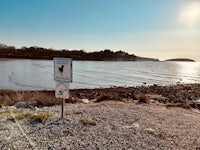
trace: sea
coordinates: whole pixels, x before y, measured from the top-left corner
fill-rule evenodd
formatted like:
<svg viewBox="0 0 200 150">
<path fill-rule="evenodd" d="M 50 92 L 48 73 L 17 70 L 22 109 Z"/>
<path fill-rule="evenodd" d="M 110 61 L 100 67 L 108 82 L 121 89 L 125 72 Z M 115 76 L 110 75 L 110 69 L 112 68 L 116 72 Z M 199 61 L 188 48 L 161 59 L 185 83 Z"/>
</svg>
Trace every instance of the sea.
<svg viewBox="0 0 200 150">
<path fill-rule="evenodd" d="M 165 85 L 181 84 L 190 83 L 200 83 L 200 62 L 187 62 L 149 61 L 72 61 L 72 80 L 69 84 L 70 89 L 81 89 L 102 88 L 119 86 L 130 87 L 134 86 Z M 18 59 L 0 59 L 0 89 L 23 90 L 55 90 L 56 83 L 54 80 L 54 64 L 53 60 L 40 60 Z"/>
</svg>

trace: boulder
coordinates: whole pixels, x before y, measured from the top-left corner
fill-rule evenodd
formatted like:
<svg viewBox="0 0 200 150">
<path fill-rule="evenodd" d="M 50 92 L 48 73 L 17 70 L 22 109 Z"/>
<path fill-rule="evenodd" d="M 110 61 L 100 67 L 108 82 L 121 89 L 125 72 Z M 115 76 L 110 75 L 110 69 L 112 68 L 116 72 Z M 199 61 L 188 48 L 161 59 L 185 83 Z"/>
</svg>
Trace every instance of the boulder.
<svg viewBox="0 0 200 150">
<path fill-rule="evenodd" d="M 20 101 L 20 102 L 15 103 L 14 107 L 15 106 L 17 108 L 30 108 L 28 104 L 25 102 Z"/>
</svg>

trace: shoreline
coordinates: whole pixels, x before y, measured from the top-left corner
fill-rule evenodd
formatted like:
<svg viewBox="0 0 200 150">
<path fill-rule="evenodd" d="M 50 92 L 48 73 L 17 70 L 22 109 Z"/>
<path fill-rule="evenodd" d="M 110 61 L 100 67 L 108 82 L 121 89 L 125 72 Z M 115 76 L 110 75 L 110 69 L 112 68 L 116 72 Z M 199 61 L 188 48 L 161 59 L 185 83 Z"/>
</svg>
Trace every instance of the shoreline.
<svg viewBox="0 0 200 150">
<path fill-rule="evenodd" d="M 0 90 L 0 102 L 10 102 L 10 106 L 0 105 L 0 149 L 4 150 L 9 149 L 112 149 L 110 150 L 119 149 L 168 149 L 200 149 L 200 132 L 199 127 L 200 113 L 199 108 L 194 109 L 190 109 L 167 107 L 167 104 L 171 102 L 179 102 L 181 99 L 192 106 L 192 101 L 199 100 L 200 96 L 200 84 L 188 84 L 186 85 L 160 86 L 155 85 L 148 87 L 141 86 L 139 87 L 117 87 L 98 89 L 82 89 L 70 90 L 70 98 L 64 105 L 64 118 L 61 118 L 61 107 L 60 109 L 61 100 L 54 98 L 54 91 L 22 91 Z M 14 104 L 18 101 L 23 101 L 33 107 L 17 108 Z M 146 101 L 140 101 L 139 95 Z M 46 120 L 44 117 L 49 114 Z M 193 96 L 194 99 L 188 100 Z M 40 120 L 45 119 L 45 122 Z M 11 118 L 15 115 L 14 119 Z"/>
<path fill-rule="evenodd" d="M 167 104 L 165 103 L 175 103 L 180 102 L 185 103 L 195 108 L 200 109 L 200 84 L 176 84 L 178 85 L 160 86 L 157 85 L 149 86 L 123 87 L 98 88 L 92 89 L 70 89 L 70 98 L 65 102 L 72 103 L 77 103 L 82 101 L 80 100 L 86 99 L 89 101 L 104 101 L 108 100 L 119 101 L 138 101 L 138 96 L 142 95 L 148 98 L 151 102 L 155 103 L 155 102 Z M 23 101 L 27 102 L 30 105 L 40 107 L 57 105 L 61 104 L 59 100 L 55 98 L 55 90 L 42 90 L 30 91 L 26 90 L 20 91 L 22 90 L 16 91 L 10 90 L 4 89 L 6 90 L 0 90 L 0 106 L 10 106 L 15 104 L 16 102 Z"/>
</svg>

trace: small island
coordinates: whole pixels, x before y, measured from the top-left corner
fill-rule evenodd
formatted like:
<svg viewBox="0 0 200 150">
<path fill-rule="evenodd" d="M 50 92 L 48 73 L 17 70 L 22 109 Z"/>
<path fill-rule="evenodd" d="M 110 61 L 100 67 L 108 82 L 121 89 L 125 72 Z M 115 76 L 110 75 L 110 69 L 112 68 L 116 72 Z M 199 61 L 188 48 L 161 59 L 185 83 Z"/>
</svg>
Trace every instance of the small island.
<svg viewBox="0 0 200 150">
<path fill-rule="evenodd" d="M 166 61 L 177 61 L 190 62 L 196 62 L 194 60 L 186 58 L 176 58 L 172 59 L 164 60 Z"/>
</svg>

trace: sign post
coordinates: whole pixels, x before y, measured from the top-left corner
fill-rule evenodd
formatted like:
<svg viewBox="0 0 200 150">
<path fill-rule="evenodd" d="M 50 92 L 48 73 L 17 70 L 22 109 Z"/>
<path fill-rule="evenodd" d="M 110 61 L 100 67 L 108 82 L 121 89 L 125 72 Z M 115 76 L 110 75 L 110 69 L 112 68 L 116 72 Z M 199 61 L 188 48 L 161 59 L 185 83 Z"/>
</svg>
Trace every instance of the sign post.
<svg viewBox="0 0 200 150">
<path fill-rule="evenodd" d="M 72 82 L 72 59 L 68 58 L 54 58 L 54 79 L 56 82 L 55 97 L 58 98 L 62 98 L 61 115 L 62 119 L 63 117 L 64 111 L 64 107 L 65 99 L 69 99 L 69 82 Z"/>
</svg>

